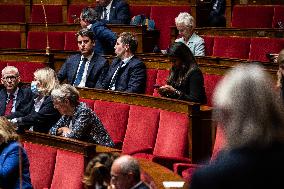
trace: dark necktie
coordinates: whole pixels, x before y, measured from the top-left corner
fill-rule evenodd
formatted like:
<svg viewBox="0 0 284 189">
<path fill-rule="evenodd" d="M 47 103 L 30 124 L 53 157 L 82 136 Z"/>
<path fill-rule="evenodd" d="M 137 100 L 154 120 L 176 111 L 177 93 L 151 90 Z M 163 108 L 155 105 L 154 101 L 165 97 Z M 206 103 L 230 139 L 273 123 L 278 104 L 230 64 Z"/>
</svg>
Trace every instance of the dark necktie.
<svg viewBox="0 0 284 189">
<path fill-rule="evenodd" d="M 106 7 L 103 7 L 103 19 L 106 20 L 107 20 L 107 11 Z"/>
<path fill-rule="evenodd" d="M 5 115 L 10 115 L 11 113 L 11 111 L 13 107 L 14 95 L 12 94 L 10 94 L 8 100 L 6 104 Z"/>
<path fill-rule="evenodd" d="M 122 60 L 119 64 L 119 65 L 114 73 L 114 74 L 109 85 L 109 90 L 112 90 L 113 87 L 115 90 L 115 84 L 119 74 L 119 72 L 124 62 Z"/>
<path fill-rule="evenodd" d="M 73 84 L 74 86 L 78 86 L 80 83 L 82 79 L 85 67 L 87 60 L 87 58 L 83 58 L 83 60 L 81 64 L 75 80 Z"/>
</svg>

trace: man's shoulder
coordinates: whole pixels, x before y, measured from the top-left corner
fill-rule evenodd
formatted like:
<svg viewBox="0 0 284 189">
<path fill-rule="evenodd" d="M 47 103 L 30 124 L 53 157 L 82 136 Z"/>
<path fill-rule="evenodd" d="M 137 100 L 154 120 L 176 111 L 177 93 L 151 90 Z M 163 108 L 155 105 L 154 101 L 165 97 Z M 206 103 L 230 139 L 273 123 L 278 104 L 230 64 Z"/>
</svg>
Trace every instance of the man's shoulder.
<svg viewBox="0 0 284 189">
<path fill-rule="evenodd" d="M 81 54 L 77 53 L 78 54 L 70 55 L 67 59 L 67 61 L 71 61 L 76 59 L 80 59 L 81 58 Z"/>
<path fill-rule="evenodd" d="M 127 1 L 123 0 L 113 0 L 112 5 L 113 6 L 128 6 L 128 5 Z"/>
<path fill-rule="evenodd" d="M 132 66 L 145 66 L 144 62 L 140 59 L 138 57 L 134 56 L 135 57 L 131 58 L 130 62 L 129 60 L 129 65 Z"/>
</svg>

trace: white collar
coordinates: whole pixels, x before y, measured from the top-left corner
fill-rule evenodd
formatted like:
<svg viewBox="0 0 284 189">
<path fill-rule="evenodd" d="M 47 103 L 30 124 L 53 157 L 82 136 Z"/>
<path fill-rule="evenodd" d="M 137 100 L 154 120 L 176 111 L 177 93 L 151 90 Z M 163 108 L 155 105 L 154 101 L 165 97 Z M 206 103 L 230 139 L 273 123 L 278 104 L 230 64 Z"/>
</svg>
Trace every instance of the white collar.
<svg viewBox="0 0 284 189">
<path fill-rule="evenodd" d="M 113 0 L 111 0 L 111 2 L 105 7 L 107 10 L 107 12 L 111 12 L 109 11 L 111 8 Z"/>
<path fill-rule="evenodd" d="M 81 60 L 83 60 L 83 58 L 87 58 L 88 61 L 92 61 L 91 60 L 94 54 L 94 52 L 92 52 L 92 54 L 87 57 L 83 57 L 85 56 L 81 55 Z"/>
<path fill-rule="evenodd" d="M 14 99 L 17 95 L 19 90 L 18 86 L 13 94 L 14 95 Z M 7 96 L 9 97 L 10 95 L 11 94 L 7 92 Z"/>
</svg>

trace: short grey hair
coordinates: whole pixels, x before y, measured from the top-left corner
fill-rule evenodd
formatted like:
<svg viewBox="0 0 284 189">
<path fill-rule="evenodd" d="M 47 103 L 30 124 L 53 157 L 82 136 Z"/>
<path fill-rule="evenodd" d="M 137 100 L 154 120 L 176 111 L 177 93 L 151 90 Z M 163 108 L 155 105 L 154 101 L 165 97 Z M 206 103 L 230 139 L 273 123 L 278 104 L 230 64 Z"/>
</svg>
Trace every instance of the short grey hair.
<svg viewBox="0 0 284 189">
<path fill-rule="evenodd" d="M 184 25 L 188 27 L 191 27 L 193 30 L 195 27 L 195 20 L 189 13 L 185 12 L 181 12 L 175 19 L 176 26 L 177 25 Z"/>
<path fill-rule="evenodd" d="M 17 73 L 17 76 L 19 76 L 19 73 L 18 68 L 17 68 L 13 66 L 6 66 L 6 67 L 2 69 L 2 76 L 6 73 L 12 71 Z"/>
<path fill-rule="evenodd" d="M 214 104 L 213 118 L 223 126 L 228 149 L 239 148 L 244 146 L 261 148 L 266 146 L 277 140 L 283 140 L 284 128 L 284 116 L 283 105 L 280 101 L 280 99 L 273 88 L 273 82 L 271 78 L 261 65 L 252 64 L 250 65 L 239 65 L 228 72 L 216 87 L 213 97 L 213 106 Z"/>
<path fill-rule="evenodd" d="M 127 174 L 131 172 L 133 174 L 135 181 L 139 182 L 140 180 L 140 169 L 139 162 L 134 158 L 128 155 L 124 155 L 115 160 L 115 162 L 119 162 L 120 168 L 121 173 L 123 174 Z"/>
<path fill-rule="evenodd" d="M 60 85 L 56 85 L 58 86 L 56 88 L 52 90 L 51 95 L 53 100 L 58 100 L 56 101 L 62 102 L 66 99 L 69 100 L 70 104 L 73 106 L 77 106 L 79 102 L 79 93 L 77 89 L 73 86 L 69 84 L 64 84 Z"/>
</svg>

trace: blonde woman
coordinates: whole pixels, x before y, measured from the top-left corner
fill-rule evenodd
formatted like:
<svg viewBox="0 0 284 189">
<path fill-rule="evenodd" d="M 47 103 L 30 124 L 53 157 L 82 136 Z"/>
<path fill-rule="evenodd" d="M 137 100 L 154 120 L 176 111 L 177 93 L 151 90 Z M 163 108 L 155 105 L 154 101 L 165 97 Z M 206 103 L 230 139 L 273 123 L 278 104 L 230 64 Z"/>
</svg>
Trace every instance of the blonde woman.
<svg viewBox="0 0 284 189">
<path fill-rule="evenodd" d="M 34 99 L 27 107 L 29 112 L 27 115 L 13 119 L 12 120 L 18 127 L 19 131 L 27 129 L 38 132 L 47 133 L 52 126 L 57 122 L 60 117 L 60 113 L 54 108 L 51 96 L 50 97 L 51 92 L 58 83 L 58 80 L 55 72 L 53 69 L 46 67 L 47 68 L 42 68 L 35 71 L 34 76 L 34 80 L 31 84 L 31 89 L 34 95 Z"/>
<path fill-rule="evenodd" d="M 25 151 L 21 145 L 17 140 L 19 136 L 16 134 L 12 124 L 4 117 L 0 117 L 0 188 L 7 189 L 20 189 L 18 188 L 27 189 L 32 189 L 31 181 L 30 177 L 29 168 L 29 161 L 27 155 Z M 22 166 L 22 173 L 23 174 L 19 175 L 19 167 Z M 19 157 L 21 157 L 21 165 L 18 165 L 20 161 Z"/>
</svg>

